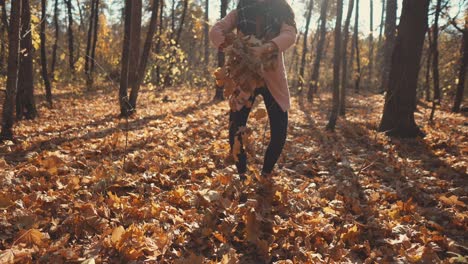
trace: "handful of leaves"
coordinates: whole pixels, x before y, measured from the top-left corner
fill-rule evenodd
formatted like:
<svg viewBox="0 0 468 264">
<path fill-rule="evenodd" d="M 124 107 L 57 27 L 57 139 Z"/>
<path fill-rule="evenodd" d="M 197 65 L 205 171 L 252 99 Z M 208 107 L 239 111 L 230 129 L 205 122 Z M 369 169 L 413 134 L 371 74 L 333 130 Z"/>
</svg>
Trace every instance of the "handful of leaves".
<svg viewBox="0 0 468 264">
<path fill-rule="evenodd" d="M 225 98 L 229 98 L 232 112 L 239 110 L 244 106 L 251 107 L 251 103 L 249 99 L 254 93 L 255 89 L 262 87 L 265 85 L 262 75 L 264 71 L 269 71 L 274 70 L 277 66 L 278 51 L 265 53 L 258 57 L 251 52 L 250 48 L 254 47 L 258 47 L 264 44 L 264 42 L 251 35 L 247 36 L 237 35 L 233 33 L 226 34 L 225 47 L 224 49 L 226 58 L 225 65 L 214 72 L 216 79 L 217 86 L 224 86 L 224 94 Z"/>
</svg>

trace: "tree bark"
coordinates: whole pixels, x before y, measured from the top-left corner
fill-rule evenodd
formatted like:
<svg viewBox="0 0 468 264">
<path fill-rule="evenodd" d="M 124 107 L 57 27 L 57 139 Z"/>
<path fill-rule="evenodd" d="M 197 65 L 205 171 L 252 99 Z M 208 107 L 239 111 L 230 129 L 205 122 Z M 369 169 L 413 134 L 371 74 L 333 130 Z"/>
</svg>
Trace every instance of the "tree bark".
<svg viewBox="0 0 468 264">
<path fill-rule="evenodd" d="M 159 0 L 153 0 L 151 20 L 150 21 L 149 27 L 146 38 L 143 51 L 138 69 L 137 76 L 137 81 L 131 91 L 130 96 L 130 104 L 135 111 L 136 108 L 136 104 L 140 87 L 144 79 L 146 70 L 147 63 L 150 56 L 151 49 L 154 36 L 156 31 L 158 18 Z"/>
<path fill-rule="evenodd" d="M 131 27 L 132 27 L 131 31 L 130 52 L 130 57 L 129 80 L 129 88 L 134 89 L 138 81 L 138 66 L 140 63 L 140 53 L 141 47 L 140 49 L 141 39 L 141 27 L 142 5 L 142 0 L 132 0 L 132 14 Z M 129 106 L 132 106 L 131 102 Z"/>
<path fill-rule="evenodd" d="M 224 99 L 224 94 L 223 96 L 224 90 L 224 88 L 225 87 L 216 85 L 216 89 L 214 98 L 213 99 L 214 101 L 218 101 Z M 228 0 L 221 0 L 220 17 L 221 19 L 225 17 L 227 13 Z M 218 67 L 222 67 L 224 66 L 225 60 L 224 52 L 220 50 L 218 50 L 217 59 L 218 57 Z"/>
<path fill-rule="evenodd" d="M 332 107 L 330 117 L 326 129 L 332 131 L 335 129 L 336 124 L 338 116 L 340 103 L 340 73 L 341 59 L 342 51 L 341 53 L 342 44 L 341 29 L 343 10 L 343 0 L 337 0 L 337 12 L 335 28 L 334 35 L 335 43 L 334 48 L 333 71 L 333 90 Z"/>
<path fill-rule="evenodd" d="M 9 47 L 8 58 L 7 75 L 5 99 L 3 107 L 2 120 L 2 129 L 0 135 L 0 140 L 9 140 L 13 139 L 13 132 L 12 130 L 14 122 L 14 115 L 15 101 L 18 83 L 19 68 L 20 40 L 21 19 L 22 1 L 12 1 L 11 6 L 11 12 L 9 28 Z"/>
<path fill-rule="evenodd" d="M 55 79 L 55 70 L 57 58 L 57 52 L 59 37 L 60 32 L 58 16 L 59 16 L 58 4 L 58 0 L 55 0 L 54 9 L 54 16 L 53 21 L 54 19 L 55 33 L 55 41 L 53 47 L 52 55 L 51 72 L 50 71 L 52 81 L 56 80 Z"/>
<path fill-rule="evenodd" d="M 356 0 L 356 10 L 355 17 L 354 34 L 353 38 L 354 46 L 356 57 L 356 70 L 355 91 L 357 94 L 360 90 L 361 74 L 361 60 L 360 56 L 359 35 L 359 10 L 360 0 Z"/>
<path fill-rule="evenodd" d="M 304 87 L 305 77 L 305 70 L 306 58 L 308 51 L 308 36 L 310 24 L 314 2 L 313 0 L 310 0 L 308 9 L 306 15 L 306 23 L 303 41 L 303 47 L 302 54 L 300 72 L 299 70 L 300 78 L 299 76 L 300 91 L 302 91 L 303 85 Z"/>
<path fill-rule="evenodd" d="M 42 76 L 44 83 L 46 95 L 46 99 L 48 104 L 51 109 L 53 105 L 52 98 L 51 86 L 48 73 L 47 66 L 47 59 L 46 46 L 47 48 L 46 39 L 46 17 L 47 1 L 45 0 L 41 0 L 41 20 L 42 22 L 40 26 L 40 31 L 41 53 L 41 60 L 42 72 Z"/>
<path fill-rule="evenodd" d="M 374 29 L 374 19 L 373 21 L 374 13 L 374 1 L 370 0 L 370 24 L 369 45 L 369 53 L 368 78 L 368 87 L 371 88 L 373 87 L 373 81 L 374 61 L 374 37 L 373 33 Z"/>
<path fill-rule="evenodd" d="M 72 75 L 75 73 L 74 56 L 74 44 L 73 25 L 72 7 L 72 3 L 71 0 L 67 0 L 64 2 L 66 2 L 68 13 L 68 39 L 69 59 L 69 63 L 70 71 Z"/>
<path fill-rule="evenodd" d="M 379 131 L 386 132 L 388 136 L 403 137 L 411 137 L 424 136 L 424 134 L 416 124 L 414 114 L 416 107 L 416 93 L 420 62 L 424 39 L 425 34 L 427 30 L 429 0 L 411 1 L 413 0 L 404 0 L 396 41 L 392 58 L 391 69 L 389 77 L 388 88 L 383 114 L 380 125 Z"/>
<path fill-rule="evenodd" d="M 7 13 L 6 8 L 5 0 L 0 0 L 0 7 L 2 8 L 1 13 L 1 20 L 5 31 L 8 31 L 9 25 Z"/>
<path fill-rule="evenodd" d="M 383 50 L 383 63 L 381 75 L 381 81 L 380 92 L 388 91 L 388 79 L 390 72 L 391 58 L 395 43 L 396 32 L 397 10 L 397 0 L 387 0 L 386 6 L 385 31 L 385 40 Z"/>
<path fill-rule="evenodd" d="M 320 18 L 320 34 L 318 44 L 317 43 L 316 56 L 313 65 L 313 70 L 309 87 L 307 98 L 309 102 L 313 101 L 313 97 L 317 92 L 318 88 L 318 84 L 320 69 L 320 65 L 323 54 L 323 50 L 325 45 L 326 33 L 326 27 L 328 7 L 328 0 L 322 0 Z"/>
<path fill-rule="evenodd" d="M 341 90 L 340 95 L 340 109 L 339 114 L 344 117 L 346 113 L 346 91 L 348 88 L 348 70 L 347 72 L 348 66 L 348 62 L 347 53 L 349 37 L 349 28 L 354 6 L 354 0 L 349 0 L 347 16 L 345 21 L 344 30 L 343 28 L 344 35 L 343 39 L 342 62 L 343 67 L 342 68 Z"/>
<path fill-rule="evenodd" d="M 16 117 L 19 121 L 24 118 L 29 119 L 33 119 L 37 116 L 37 112 L 34 99 L 33 60 L 32 32 L 31 29 L 31 13 L 29 0 L 23 0 L 22 6 L 21 23 L 22 21 L 20 47 L 21 45 L 20 66 L 17 95 L 16 112 Z"/>
<path fill-rule="evenodd" d="M 95 20 L 94 27 L 94 34 L 93 41 L 91 49 L 91 64 L 90 71 L 91 81 L 94 82 L 94 78 L 93 75 L 95 67 L 96 50 L 98 38 L 99 24 L 99 12 L 100 0 L 96 0 L 95 7 L 95 15 L 94 22 Z"/>
<path fill-rule="evenodd" d="M 129 115 L 131 109 L 129 103 L 128 94 L 129 78 L 130 56 L 130 50 L 132 23 L 132 16 L 133 0 L 125 0 L 124 33 L 123 48 L 122 55 L 121 66 L 120 87 L 119 92 L 120 114 L 121 118 Z"/>
<path fill-rule="evenodd" d="M 6 11 L 5 2 L 4 0 L 0 0 L 1 15 L 0 36 L 0 74 L 6 74 L 4 66 L 5 65 L 6 46 L 7 41 L 8 43 L 8 20 Z"/>
<path fill-rule="evenodd" d="M 163 31 L 163 17 L 164 5 L 164 1 L 161 1 L 160 5 L 159 18 L 158 38 L 156 46 L 156 53 L 159 54 L 160 54 L 161 50 L 161 42 Z M 156 68 L 156 83 L 159 85 L 161 81 L 161 76 L 160 72 L 161 68 L 159 64 L 159 62 Z"/>
<path fill-rule="evenodd" d="M 204 62 L 207 67 L 209 66 L 210 53 L 209 50 L 209 0 L 205 0 L 205 4 L 204 31 Z"/>
<path fill-rule="evenodd" d="M 428 30 L 428 47 L 427 51 L 426 70 L 425 81 L 424 85 L 425 93 L 425 97 L 426 101 L 430 102 L 430 90 L 431 86 L 430 83 L 431 69 L 432 49 L 432 37 L 431 30 Z"/>
<path fill-rule="evenodd" d="M 457 89 L 455 97 L 454 104 L 452 108 L 452 112 L 456 112 L 456 113 L 460 112 L 460 109 L 463 98 L 465 86 L 466 75 L 468 64 L 468 9 L 465 15 L 465 26 L 462 32 L 462 40 L 461 51 L 462 57 L 460 60 L 460 66 L 458 76 L 458 80 Z"/>
<path fill-rule="evenodd" d="M 95 19 L 95 4 L 96 0 L 91 0 L 91 6 L 88 31 L 87 37 L 87 41 L 85 59 L 85 67 L 84 67 L 86 78 L 87 86 L 89 90 L 91 87 L 92 80 L 90 74 L 90 69 L 91 51 L 92 39 L 94 35 L 93 34 Z"/>
<path fill-rule="evenodd" d="M 432 56 L 432 70 L 434 94 L 430 116 L 429 120 L 432 122 L 435 114 L 436 106 L 440 104 L 441 96 L 440 89 L 439 66 L 439 51 L 438 47 L 439 29 L 439 19 L 441 10 L 442 0 L 437 0 L 433 29 Z"/>
</svg>

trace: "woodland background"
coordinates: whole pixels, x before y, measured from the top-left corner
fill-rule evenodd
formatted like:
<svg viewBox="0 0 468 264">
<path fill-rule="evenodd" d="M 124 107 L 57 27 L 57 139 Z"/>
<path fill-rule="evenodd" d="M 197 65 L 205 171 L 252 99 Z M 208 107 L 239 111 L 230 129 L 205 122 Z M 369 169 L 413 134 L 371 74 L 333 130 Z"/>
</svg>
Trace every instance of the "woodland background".
<svg viewBox="0 0 468 264">
<path fill-rule="evenodd" d="M 244 190 L 239 193 L 227 143 L 228 107 L 223 98 L 223 87 L 217 86 L 212 73 L 224 63 L 224 55 L 210 46 L 207 35 L 211 24 L 235 7 L 236 1 L 156 0 L 103 1 L 99 0 L 0 0 L 0 101 L 2 105 L 0 159 L 0 263 L 125 263 L 130 262 L 265 263 L 467 263 L 467 156 L 468 152 L 465 79 L 468 62 L 468 9 L 466 1 L 354 0 L 296 0 L 292 3 L 299 25 L 296 45 L 284 53 L 292 96 L 288 142 L 274 178 L 276 191 L 266 200 L 255 191 L 255 180 L 269 136 L 264 107 L 258 104 L 249 123 L 253 130 L 249 143 L 250 174 Z"/>
</svg>

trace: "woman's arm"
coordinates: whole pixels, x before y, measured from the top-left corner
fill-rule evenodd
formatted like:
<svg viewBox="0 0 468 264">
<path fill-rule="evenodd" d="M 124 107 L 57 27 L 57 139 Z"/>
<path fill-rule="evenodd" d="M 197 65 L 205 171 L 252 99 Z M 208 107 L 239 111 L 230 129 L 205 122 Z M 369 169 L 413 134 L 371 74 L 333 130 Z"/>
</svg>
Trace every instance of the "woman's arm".
<svg viewBox="0 0 468 264">
<path fill-rule="evenodd" d="M 283 52 L 293 45 L 296 41 L 296 35 L 297 33 L 296 28 L 285 23 L 284 22 L 280 30 L 280 34 L 276 37 L 271 40 L 277 47 L 279 52 Z"/>
<path fill-rule="evenodd" d="M 225 39 L 225 34 L 230 32 L 234 30 L 236 26 L 237 15 L 237 11 L 233 10 L 227 15 L 222 19 L 217 22 L 211 29 L 209 33 L 209 36 L 211 41 L 216 48 L 218 48 L 224 43 Z"/>
</svg>

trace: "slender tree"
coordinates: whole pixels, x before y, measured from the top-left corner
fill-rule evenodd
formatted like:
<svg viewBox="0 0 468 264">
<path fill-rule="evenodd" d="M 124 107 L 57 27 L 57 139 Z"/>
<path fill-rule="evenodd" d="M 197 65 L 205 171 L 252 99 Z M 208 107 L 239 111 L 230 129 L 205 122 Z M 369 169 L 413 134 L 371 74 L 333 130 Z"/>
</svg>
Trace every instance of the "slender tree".
<svg viewBox="0 0 468 264">
<path fill-rule="evenodd" d="M 349 36 L 349 29 L 354 6 L 354 0 L 349 0 L 347 15 L 343 31 L 344 36 L 343 37 L 342 61 L 342 69 L 340 99 L 340 110 L 339 112 L 341 116 L 344 116 L 346 112 L 346 91 L 349 85 L 348 80 L 347 72 L 348 66 L 348 59 L 347 55 Z"/>
<path fill-rule="evenodd" d="M 1 15 L 0 13 L 1 18 L 0 31 L 0 74 L 4 74 L 5 70 L 4 65 L 5 65 L 6 45 L 8 38 L 7 34 L 8 30 L 8 22 L 5 4 L 5 0 L 0 0 L 0 7 Z"/>
<path fill-rule="evenodd" d="M 150 22 L 149 27 L 146 38 L 143 51 L 137 73 L 137 81 L 131 91 L 130 96 L 130 104 L 134 110 L 136 108 L 136 104 L 139 90 L 145 76 L 146 69 L 148 60 L 150 56 L 151 49 L 154 36 L 157 28 L 158 14 L 159 4 L 160 0 L 153 0 L 152 8 L 151 11 L 152 13 Z"/>
<path fill-rule="evenodd" d="M 359 18 L 360 0 L 356 0 L 356 4 L 355 19 L 354 27 L 353 44 L 356 56 L 356 69 L 355 78 L 356 76 L 355 85 L 355 91 L 357 94 L 360 90 L 361 74 L 361 60 L 360 56 L 359 35 Z"/>
<path fill-rule="evenodd" d="M 73 25 L 72 4 L 72 0 L 65 0 L 66 6 L 67 4 L 68 18 L 68 41 L 69 63 L 70 71 L 72 75 L 75 73 L 75 67 L 74 62 L 75 64 L 74 57 L 74 42 Z"/>
<path fill-rule="evenodd" d="M 93 75 L 95 67 L 96 59 L 95 61 L 96 55 L 96 50 L 98 38 L 99 24 L 100 0 L 96 0 L 95 4 L 94 21 L 94 31 L 93 33 L 94 35 L 91 47 L 91 59 L 90 57 L 91 65 L 89 71 L 91 81 L 93 82 L 94 80 Z"/>
<path fill-rule="evenodd" d="M 385 28 L 385 40 L 383 50 L 383 62 L 381 75 L 381 79 L 380 92 L 387 91 L 388 77 L 390 72 L 391 58 L 393 50 L 395 43 L 396 32 L 397 10 L 397 0 L 387 0 L 386 5 Z"/>
<path fill-rule="evenodd" d="M 209 0 L 205 0 L 204 28 L 204 62 L 206 66 L 209 66 L 210 53 L 209 50 Z"/>
<path fill-rule="evenodd" d="M 215 101 L 222 100 L 224 96 L 223 97 L 223 92 L 224 88 L 225 87 L 216 85 L 216 90 L 214 98 Z M 221 0 L 221 2 L 220 15 L 221 19 L 225 17 L 227 13 L 228 0 Z M 218 55 L 217 53 L 218 61 L 218 67 L 222 67 L 223 66 L 225 62 L 225 58 L 224 53 L 222 50 L 218 50 Z"/>
<path fill-rule="evenodd" d="M 21 45 L 20 67 L 18 85 L 16 97 L 16 117 L 19 121 L 24 118 L 29 119 L 33 119 L 37 116 L 37 112 L 34 97 L 33 51 L 32 41 L 31 20 L 30 0 L 23 0 L 22 6 L 21 23 L 22 21 L 20 47 Z"/>
<path fill-rule="evenodd" d="M 0 0 L 1 16 L 1 21 L 2 25 L 4 28 L 4 30 L 8 30 L 9 26 L 7 13 L 6 8 L 5 0 Z"/>
<path fill-rule="evenodd" d="M 420 66 L 420 62 L 424 39 L 427 30 L 428 8 L 430 0 L 421 0 L 417 1 L 409 0 L 404 0 L 401 17 L 392 58 L 390 76 L 389 74 L 388 90 L 386 94 L 385 103 L 382 119 L 380 124 L 379 131 L 387 132 L 388 135 L 399 137 L 411 137 L 424 136 L 424 134 L 416 124 L 414 114 L 416 107 L 416 93 L 417 83 Z"/>
<path fill-rule="evenodd" d="M 55 28 L 55 39 L 52 52 L 52 57 L 51 70 L 50 72 L 52 81 L 54 81 L 55 77 L 55 70 L 57 58 L 57 53 L 60 30 L 59 23 L 59 18 L 58 0 L 55 0 L 54 9 L 54 15 L 53 19 Z"/>
<path fill-rule="evenodd" d="M 313 9 L 314 1 L 310 0 L 308 8 L 306 14 L 306 22 L 303 41 L 303 47 L 302 51 L 301 64 L 299 74 L 300 74 L 299 81 L 301 87 L 300 91 L 301 91 L 305 81 L 305 70 L 306 58 L 308 51 L 308 36 L 311 18 Z"/>
<path fill-rule="evenodd" d="M 440 104 L 441 95 L 440 90 L 439 64 L 439 49 L 438 45 L 439 33 L 439 21 L 442 5 L 442 0 L 437 0 L 436 6 L 434 23 L 432 33 L 433 40 L 432 41 L 432 70 L 434 94 L 432 105 L 432 108 L 430 116 L 430 121 L 434 121 L 433 120 L 435 113 L 436 105 Z"/>
<path fill-rule="evenodd" d="M 132 0 L 132 14 L 131 27 L 132 27 L 131 31 L 130 52 L 130 57 L 129 80 L 129 86 L 132 90 L 137 86 L 138 78 L 137 73 L 138 75 L 138 66 L 140 63 L 141 30 L 142 4 L 142 0 Z M 130 106 L 132 107 L 132 111 L 135 110 L 130 102 Z"/>
<path fill-rule="evenodd" d="M 41 20 L 42 22 L 40 26 L 40 31 L 41 53 L 41 60 L 42 72 L 42 76 L 44 83 L 46 95 L 46 99 L 49 106 L 50 108 L 53 105 L 52 100 L 51 84 L 50 83 L 47 67 L 47 57 L 46 46 L 47 48 L 46 39 L 46 17 L 47 1 L 45 0 L 41 0 Z"/>
<path fill-rule="evenodd" d="M 125 0 L 124 17 L 124 33 L 123 46 L 121 65 L 120 90 L 119 88 L 120 117 L 124 117 L 129 115 L 131 111 L 128 95 L 129 78 L 130 58 L 130 50 L 132 23 L 132 16 L 133 0 Z"/>
<path fill-rule="evenodd" d="M 381 18 L 379 27 L 379 31 L 378 46 L 380 49 L 381 45 L 383 34 L 384 30 L 383 32 L 385 22 L 384 22 L 385 20 L 386 2 L 387 1 L 383 0 L 381 2 L 382 7 L 381 12 Z"/>
<path fill-rule="evenodd" d="M 329 2 L 328 0 L 322 0 L 320 15 L 320 34 L 318 42 L 316 49 L 316 56 L 314 62 L 312 66 L 313 70 L 311 78 L 311 81 L 307 95 L 308 101 L 312 101 L 314 94 L 316 94 L 318 89 L 318 85 L 320 69 L 320 65 L 322 58 L 325 44 L 326 36 L 326 27 L 327 17 Z"/>
<path fill-rule="evenodd" d="M 93 33 L 95 26 L 94 28 L 95 20 L 95 6 L 96 0 L 91 0 L 91 6 L 88 31 L 87 37 L 87 41 L 85 59 L 85 67 L 84 67 L 88 89 L 91 87 L 92 83 L 92 78 L 90 72 L 91 51 L 91 47 L 93 42 L 92 39 L 94 35 Z"/>
<path fill-rule="evenodd" d="M 424 86 L 425 94 L 425 99 L 426 101 L 430 101 L 430 92 L 431 84 L 430 86 L 431 69 L 432 49 L 432 37 L 431 30 L 428 30 L 427 38 L 428 40 L 428 45 L 426 57 L 426 70 Z"/>
<path fill-rule="evenodd" d="M 463 100 L 464 91 L 465 87 L 466 74 L 468 65 L 468 8 L 465 15 L 465 23 L 464 28 L 459 30 L 462 34 L 462 39 L 461 52 L 462 56 L 460 60 L 457 89 L 454 102 L 452 109 L 453 112 L 459 112 L 461 104 Z"/>
<path fill-rule="evenodd" d="M 369 87 L 373 87 L 373 80 L 374 60 L 374 10 L 374 1 L 370 0 L 370 23 L 369 44 L 369 53 L 368 78 L 368 85 Z"/>
<path fill-rule="evenodd" d="M 163 31 L 164 26 L 163 25 L 164 19 L 163 21 L 164 15 L 163 16 L 164 10 L 164 1 L 162 1 L 161 0 L 159 14 L 160 12 L 159 19 L 158 38 L 156 46 L 156 53 L 159 54 L 160 54 L 162 46 L 162 42 L 161 42 Z M 161 81 L 161 73 L 160 75 L 161 68 L 158 62 L 158 64 L 156 67 L 156 83 L 159 85 Z"/>
<path fill-rule="evenodd" d="M 9 27 L 9 42 L 8 61 L 7 76 L 5 100 L 3 105 L 2 122 L 2 129 L 0 135 L 0 139 L 5 140 L 9 140 L 13 139 L 13 132 L 12 130 L 14 122 L 14 113 L 16 93 L 18 84 L 19 65 L 20 43 L 21 19 L 22 1 L 12 1 L 11 6 L 11 13 Z"/>
<path fill-rule="evenodd" d="M 338 116 L 340 103 L 340 74 L 341 58 L 342 54 L 341 52 L 342 44 L 341 29 L 342 25 L 343 5 L 343 0 L 337 0 L 337 13 L 335 26 L 334 37 L 335 43 L 334 48 L 333 71 L 333 90 L 332 107 L 330 117 L 326 129 L 333 131 L 335 128 Z"/>
</svg>

